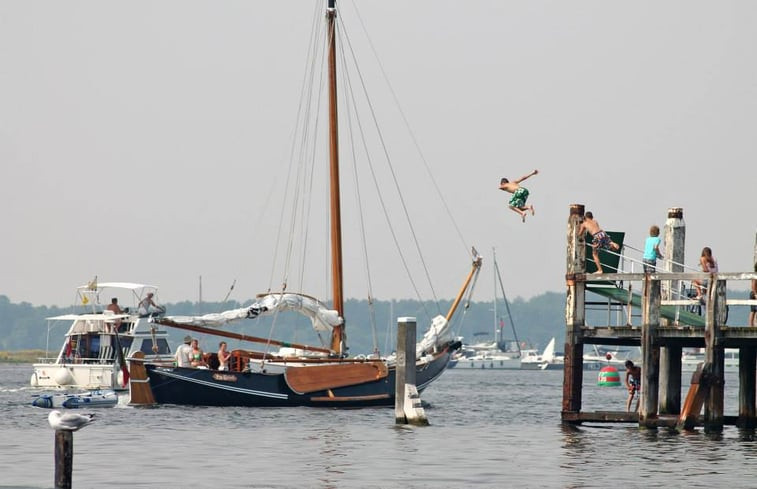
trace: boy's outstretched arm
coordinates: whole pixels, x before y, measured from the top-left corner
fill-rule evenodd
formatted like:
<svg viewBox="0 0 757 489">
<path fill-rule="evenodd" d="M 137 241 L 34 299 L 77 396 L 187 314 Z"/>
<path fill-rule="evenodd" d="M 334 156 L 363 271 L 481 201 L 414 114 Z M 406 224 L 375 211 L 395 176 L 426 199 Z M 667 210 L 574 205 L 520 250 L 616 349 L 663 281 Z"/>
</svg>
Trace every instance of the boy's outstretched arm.
<svg viewBox="0 0 757 489">
<path fill-rule="evenodd" d="M 536 169 L 534 170 L 528 174 L 521 177 L 515 180 L 514 183 L 519 183 L 532 176 L 538 174 L 538 169 Z"/>
</svg>

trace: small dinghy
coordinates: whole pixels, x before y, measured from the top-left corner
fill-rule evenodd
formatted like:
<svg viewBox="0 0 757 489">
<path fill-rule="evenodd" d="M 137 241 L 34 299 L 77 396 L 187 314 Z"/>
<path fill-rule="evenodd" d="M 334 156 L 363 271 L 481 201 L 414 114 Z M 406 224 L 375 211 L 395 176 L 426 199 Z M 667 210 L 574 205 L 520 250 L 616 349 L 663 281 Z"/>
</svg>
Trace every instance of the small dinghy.
<svg viewBox="0 0 757 489">
<path fill-rule="evenodd" d="M 113 390 L 94 390 L 85 392 L 71 393 L 43 394 L 38 396 L 32 401 L 32 405 L 36 407 L 47 408 L 71 408 L 71 409 L 84 407 L 88 408 L 99 407 L 114 407 L 118 402 L 118 394 Z"/>
</svg>

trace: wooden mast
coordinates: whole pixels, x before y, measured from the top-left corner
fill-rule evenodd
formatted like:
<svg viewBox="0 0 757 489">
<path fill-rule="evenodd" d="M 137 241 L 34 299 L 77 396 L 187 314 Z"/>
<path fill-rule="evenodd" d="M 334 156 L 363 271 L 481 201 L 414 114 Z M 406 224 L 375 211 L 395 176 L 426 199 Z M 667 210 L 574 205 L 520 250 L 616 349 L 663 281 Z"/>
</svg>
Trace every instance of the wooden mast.
<svg viewBox="0 0 757 489">
<path fill-rule="evenodd" d="M 338 136 L 337 100 L 336 71 L 336 25 L 335 21 L 336 15 L 335 0 L 328 0 L 327 17 L 328 53 L 329 103 L 329 141 L 330 163 L 330 200 L 331 258 L 333 297 L 333 308 L 344 318 L 343 297 L 343 279 L 341 224 L 339 171 Z M 344 324 L 332 328 L 331 349 L 338 354 L 343 354 Z"/>
</svg>

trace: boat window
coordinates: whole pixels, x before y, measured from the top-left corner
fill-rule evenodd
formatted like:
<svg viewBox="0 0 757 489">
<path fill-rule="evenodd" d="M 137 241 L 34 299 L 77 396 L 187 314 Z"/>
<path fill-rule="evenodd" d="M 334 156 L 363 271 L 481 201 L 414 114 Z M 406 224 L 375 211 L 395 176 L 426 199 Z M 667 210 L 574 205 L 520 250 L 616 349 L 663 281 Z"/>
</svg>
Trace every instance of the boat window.
<svg viewBox="0 0 757 489">
<path fill-rule="evenodd" d="M 154 352 L 152 348 L 153 347 L 153 343 L 152 339 L 147 339 L 142 342 L 140 350 L 146 355 L 161 354 L 170 354 L 170 349 L 167 340 L 164 338 L 158 338 L 155 343 L 158 351 Z"/>
</svg>

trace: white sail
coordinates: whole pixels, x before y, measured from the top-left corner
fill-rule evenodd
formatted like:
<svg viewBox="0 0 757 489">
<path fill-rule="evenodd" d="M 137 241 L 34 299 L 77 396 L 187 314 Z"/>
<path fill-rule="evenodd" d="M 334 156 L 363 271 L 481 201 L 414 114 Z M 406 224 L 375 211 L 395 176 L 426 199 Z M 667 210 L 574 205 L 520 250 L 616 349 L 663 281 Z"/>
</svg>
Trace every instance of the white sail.
<svg viewBox="0 0 757 489">
<path fill-rule="evenodd" d="M 288 310 L 300 313 L 310 319 L 315 330 L 329 332 L 336 326 L 342 324 L 343 320 L 339 315 L 337 311 L 329 309 L 318 300 L 305 295 L 291 293 L 265 294 L 250 306 L 217 313 L 213 313 L 200 316 L 168 316 L 164 319 L 180 324 L 199 326 L 219 327 L 236 320 L 255 318 L 262 315 L 270 315 Z"/>
<path fill-rule="evenodd" d="M 417 343 L 416 348 L 416 356 L 420 357 L 426 354 L 431 353 L 452 339 L 451 333 L 448 321 L 444 316 L 438 315 L 432 321 L 431 325 L 424 335 L 420 342 Z"/>
</svg>

